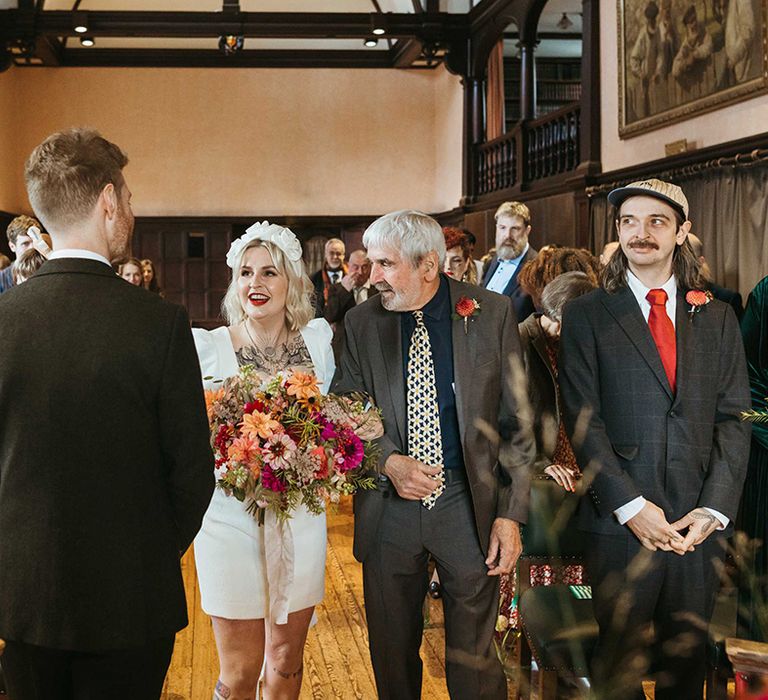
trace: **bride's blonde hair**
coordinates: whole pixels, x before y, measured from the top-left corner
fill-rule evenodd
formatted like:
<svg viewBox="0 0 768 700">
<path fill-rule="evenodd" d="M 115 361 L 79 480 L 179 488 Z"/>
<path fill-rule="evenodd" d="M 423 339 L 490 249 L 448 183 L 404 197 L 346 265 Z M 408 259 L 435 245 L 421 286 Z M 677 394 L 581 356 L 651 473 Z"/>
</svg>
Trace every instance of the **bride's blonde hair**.
<svg viewBox="0 0 768 700">
<path fill-rule="evenodd" d="M 288 284 L 285 307 L 286 325 L 292 331 L 297 331 L 304 327 L 315 316 L 312 300 L 314 290 L 311 282 L 306 274 L 302 260 L 294 261 L 288 260 L 280 248 L 270 242 L 254 239 L 241 252 L 233 268 L 232 277 L 222 303 L 222 313 L 229 325 L 237 325 L 247 318 L 239 297 L 237 281 L 246 251 L 255 247 L 261 247 L 267 250 L 278 272 L 287 278 Z"/>
</svg>

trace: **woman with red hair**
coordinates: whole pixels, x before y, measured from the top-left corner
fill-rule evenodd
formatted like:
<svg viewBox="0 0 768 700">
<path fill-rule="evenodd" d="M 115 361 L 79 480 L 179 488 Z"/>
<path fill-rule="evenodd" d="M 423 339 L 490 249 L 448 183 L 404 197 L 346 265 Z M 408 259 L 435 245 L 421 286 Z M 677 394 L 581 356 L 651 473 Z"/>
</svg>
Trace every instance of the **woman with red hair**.
<svg viewBox="0 0 768 700">
<path fill-rule="evenodd" d="M 460 229 L 453 227 L 443 227 L 446 245 L 446 256 L 444 264 L 444 272 L 455 279 L 472 284 L 478 284 L 476 267 L 471 257 L 470 243 L 465 233 Z"/>
</svg>

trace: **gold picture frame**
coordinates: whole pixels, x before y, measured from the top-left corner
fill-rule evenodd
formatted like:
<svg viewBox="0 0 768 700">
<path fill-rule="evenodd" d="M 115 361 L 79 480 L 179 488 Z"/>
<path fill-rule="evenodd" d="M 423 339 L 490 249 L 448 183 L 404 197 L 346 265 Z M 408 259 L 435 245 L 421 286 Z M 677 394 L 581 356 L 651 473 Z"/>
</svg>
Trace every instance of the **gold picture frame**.
<svg viewBox="0 0 768 700">
<path fill-rule="evenodd" d="M 768 0 L 617 0 L 619 71 L 619 137 L 628 138 L 768 92 Z"/>
</svg>

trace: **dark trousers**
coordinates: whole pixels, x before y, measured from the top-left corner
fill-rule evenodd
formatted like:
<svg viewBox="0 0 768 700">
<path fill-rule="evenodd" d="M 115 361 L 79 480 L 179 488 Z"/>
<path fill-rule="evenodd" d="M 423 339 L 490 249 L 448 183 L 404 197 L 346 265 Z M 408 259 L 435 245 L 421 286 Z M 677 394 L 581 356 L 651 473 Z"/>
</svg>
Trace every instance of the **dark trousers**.
<svg viewBox="0 0 768 700">
<path fill-rule="evenodd" d="M 589 533 L 587 560 L 588 572 L 593 589 L 593 604 L 600 631 L 599 641 L 593 657 L 593 683 L 598 697 L 618 700 L 641 699 L 645 697 L 641 687 L 642 677 L 656 680 L 655 699 L 660 700 L 701 700 L 706 667 L 706 640 L 718 585 L 715 561 L 724 559 L 722 539 L 714 535 L 693 551 L 681 556 L 672 552 L 648 551 L 628 530 L 627 535 L 604 535 Z"/>
<path fill-rule="evenodd" d="M 446 678 L 450 697 L 455 700 L 480 699 L 505 700 L 507 696 L 504 674 L 493 647 L 492 639 L 498 611 L 499 577 L 489 577 L 478 540 L 468 486 L 460 481 L 448 484 L 432 510 L 427 510 L 420 502 L 401 499 L 390 485 L 375 544 L 363 564 L 364 591 L 371 656 L 379 699 L 385 700 L 416 700 L 421 697 L 422 663 L 419 653 L 423 629 L 422 610 L 428 584 L 428 556 L 434 557 L 441 582 L 445 621 L 446 657 Z"/>
<path fill-rule="evenodd" d="M 9 640 L 1 660 L 10 700 L 118 700 L 158 700 L 172 655 L 175 637 L 157 639 L 142 648 L 103 652 L 82 652 L 55 650 Z"/>
</svg>

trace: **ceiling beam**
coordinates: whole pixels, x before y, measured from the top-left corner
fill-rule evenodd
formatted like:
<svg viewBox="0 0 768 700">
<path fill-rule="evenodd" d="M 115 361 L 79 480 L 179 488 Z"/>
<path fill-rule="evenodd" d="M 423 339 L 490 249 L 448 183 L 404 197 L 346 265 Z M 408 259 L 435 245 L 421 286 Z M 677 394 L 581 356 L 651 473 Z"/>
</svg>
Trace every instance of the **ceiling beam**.
<svg viewBox="0 0 768 700">
<path fill-rule="evenodd" d="M 252 13 L 129 11 L 120 12 L 88 11 L 89 34 L 104 37 L 216 37 L 226 34 L 239 34 L 253 38 L 364 38 L 371 35 L 371 13 Z M 387 13 L 387 37 L 404 38 L 419 36 L 426 31 L 453 35 L 467 32 L 468 23 L 465 15 L 413 13 Z M 35 29 L 37 33 L 56 36 L 76 36 L 72 13 L 67 11 L 44 11 L 35 14 Z"/>
<path fill-rule="evenodd" d="M 246 50 L 227 56 L 216 50 L 182 49 L 67 49 L 63 53 L 60 65 L 68 67 L 129 67 L 206 68 L 392 68 L 392 62 L 388 51 L 301 50 L 297 51 L 273 50 Z"/>
<path fill-rule="evenodd" d="M 423 48 L 423 43 L 417 39 L 399 39 L 391 50 L 392 64 L 394 67 L 401 68 L 409 67 L 421 56 Z"/>
</svg>

